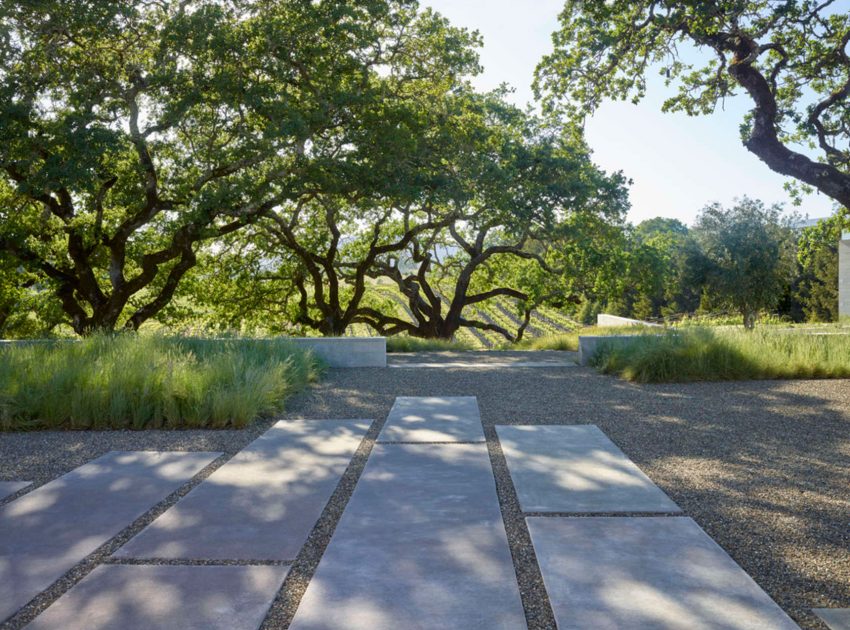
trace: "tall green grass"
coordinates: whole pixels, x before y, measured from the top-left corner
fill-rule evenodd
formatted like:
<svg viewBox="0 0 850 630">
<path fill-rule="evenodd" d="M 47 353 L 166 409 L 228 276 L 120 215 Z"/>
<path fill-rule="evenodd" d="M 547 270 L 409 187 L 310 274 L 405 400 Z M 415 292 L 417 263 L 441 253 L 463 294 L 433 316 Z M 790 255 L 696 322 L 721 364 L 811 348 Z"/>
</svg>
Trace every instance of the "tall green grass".
<svg viewBox="0 0 850 630">
<path fill-rule="evenodd" d="M 850 378 L 850 335 L 761 330 L 749 332 L 738 330 L 714 330 L 706 328 L 689 328 L 660 335 L 639 337 L 625 345 L 603 348 L 593 362 L 602 372 L 617 375 L 636 382 L 678 382 L 761 379 L 822 378 Z"/>
<path fill-rule="evenodd" d="M 312 355 L 282 340 L 266 339 L 211 339 L 121 334 L 113 336 L 96 336 L 77 342 L 50 342 L 7 346 L 0 349 L 0 430 L 59 429 L 92 429 L 219 428 L 242 427 L 255 418 L 279 411 L 288 396 L 318 376 L 320 366 Z"/>
<path fill-rule="evenodd" d="M 578 351 L 579 335 L 609 336 L 614 335 L 654 333 L 660 329 L 641 326 L 626 326 L 606 327 L 588 326 L 566 333 L 544 336 L 523 340 L 516 344 L 504 347 L 507 349 L 530 350 L 547 350 Z"/>
<path fill-rule="evenodd" d="M 470 344 L 455 340 L 437 339 L 429 339 L 414 337 L 406 335 L 396 335 L 387 338 L 386 342 L 387 346 L 387 352 L 391 353 L 412 352 L 439 351 L 463 351 L 474 350 Z"/>
</svg>

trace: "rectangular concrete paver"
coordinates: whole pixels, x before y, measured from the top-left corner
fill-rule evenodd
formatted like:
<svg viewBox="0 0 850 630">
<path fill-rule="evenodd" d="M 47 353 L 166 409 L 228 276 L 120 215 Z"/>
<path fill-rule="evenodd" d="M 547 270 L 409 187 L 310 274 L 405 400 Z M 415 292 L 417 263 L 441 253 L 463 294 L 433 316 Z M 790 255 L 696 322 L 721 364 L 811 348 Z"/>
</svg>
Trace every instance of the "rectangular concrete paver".
<svg viewBox="0 0 850 630">
<path fill-rule="evenodd" d="M 176 490 L 218 457 L 218 453 L 194 452 L 110 452 L 5 505 L 0 508 L 0 621 L 9 617 L 62 575 L 160 501 Z"/>
<path fill-rule="evenodd" d="M 27 628 L 34 630 L 256 630 L 262 622 L 288 571 L 286 566 L 100 565 L 35 619 Z"/>
<path fill-rule="evenodd" d="M 742 569 L 689 517 L 532 517 L 527 520 L 533 544 L 559 629 L 630 630 L 791 630 L 799 628 Z"/>
<path fill-rule="evenodd" d="M 525 627 L 525 620 L 501 514 L 486 444 L 377 444 L 299 606 L 290 630 L 394 630 L 403 629 L 514 630 Z"/>
<path fill-rule="evenodd" d="M 299 420 L 279 422 L 217 470 L 116 553 L 118 557 L 249 560 L 293 560 L 319 517 L 370 425 L 367 420 Z"/>
<path fill-rule="evenodd" d="M 485 441 L 476 396 L 460 396 L 458 397 L 397 397 L 378 439 L 381 442 L 450 442 Z"/>
<path fill-rule="evenodd" d="M 506 426 L 495 427 L 523 512 L 605 513 L 622 512 L 679 512 L 678 506 L 659 488 L 595 425 Z"/>
<path fill-rule="evenodd" d="M 1 500 L 9 496 L 30 485 L 33 482 L 27 481 L 0 481 L 0 500 Z"/>
<path fill-rule="evenodd" d="M 846 608 L 819 608 L 812 611 L 832 630 L 850 630 L 850 609 Z"/>
</svg>

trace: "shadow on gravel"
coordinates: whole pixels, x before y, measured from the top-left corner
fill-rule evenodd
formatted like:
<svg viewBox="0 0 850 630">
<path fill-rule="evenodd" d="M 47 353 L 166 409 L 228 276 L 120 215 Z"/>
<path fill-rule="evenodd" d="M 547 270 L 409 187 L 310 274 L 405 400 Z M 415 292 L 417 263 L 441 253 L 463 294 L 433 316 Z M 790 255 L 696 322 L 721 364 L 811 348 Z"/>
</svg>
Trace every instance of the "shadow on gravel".
<svg viewBox="0 0 850 630">
<path fill-rule="evenodd" d="M 456 369 L 331 371 L 324 382 L 293 399 L 290 408 L 292 417 L 386 417 L 395 396 L 477 395 L 484 424 L 596 424 L 701 526 L 804 628 L 824 628 L 808 610 L 812 607 L 850 607 L 850 380 L 762 381 L 645 385 L 627 383 L 584 368 L 560 369 L 516 368 L 490 371 Z"/>
</svg>

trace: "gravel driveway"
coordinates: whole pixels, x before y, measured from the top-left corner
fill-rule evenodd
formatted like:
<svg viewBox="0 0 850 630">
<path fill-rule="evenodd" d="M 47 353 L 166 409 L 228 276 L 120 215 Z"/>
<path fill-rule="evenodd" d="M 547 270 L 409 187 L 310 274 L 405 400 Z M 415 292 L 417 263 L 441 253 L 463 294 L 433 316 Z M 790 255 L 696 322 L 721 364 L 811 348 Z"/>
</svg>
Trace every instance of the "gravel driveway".
<svg viewBox="0 0 850 630">
<path fill-rule="evenodd" d="M 766 381 L 664 385 L 635 385 L 597 374 L 589 368 L 501 368 L 478 361 L 479 368 L 364 369 L 330 370 L 323 381 L 293 398 L 284 418 L 386 418 L 395 396 L 477 395 L 484 424 L 530 627 L 546 628 L 552 620 L 513 489 L 504 472 L 503 459 L 491 424 L 596 424 L 686 512 L 693 518 L 804 628 L 826 628 L 808 612 L 812 607 L 850 607 L 850 381 Z M 271 423 L 265 420 L 241 431 L 55 432 L 0 434 L 0 479 L 29 479 L 43 483 L 111 449 L 211 450 L 235 453 Z M 265 627 L 285 627 L 304 585 L 295 574 Z M 318 532 L 300 571 L 307 579 L 327 538 Z M 351 488 L 337 493 L 332 501 L 342 502 L 324 520 L 336 518 Z"/>
</svg>

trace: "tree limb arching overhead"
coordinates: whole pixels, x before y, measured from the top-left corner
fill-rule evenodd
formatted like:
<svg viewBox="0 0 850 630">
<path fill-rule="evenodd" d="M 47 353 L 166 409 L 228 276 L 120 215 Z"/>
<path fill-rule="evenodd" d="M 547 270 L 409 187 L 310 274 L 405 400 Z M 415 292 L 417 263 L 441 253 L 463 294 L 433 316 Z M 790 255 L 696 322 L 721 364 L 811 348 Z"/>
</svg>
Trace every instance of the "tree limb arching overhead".
<svg viewBox="0 0 850 630">
<path fill-rule="evenodd" d="M 724 99 L 743 90 L 754 106 L 741 127 L 743 145 L 775 171 L 790 177 L 850 209 L 850 14 L 845 4 L 834 0 L 713 0 L 705 2 L 686 2 L 670 0 L 614 0 L 603 2 L 568 0 L 562 13 L 560 29 L 553 36 L 555 50 L 543 59 L 536 72 L 535 89 L 550 111 L 560 111 L 579 121 L 594 111 L 605 98 L 640 100 L 646 91 L 646 72 L 660 70 L 680 91 L 663 105 L 666 111 L 684 111 L 691 115 L 711 113 Z M 690 45 L 709 55 L 694 65 L 680 51 Z"/>
</svg>

